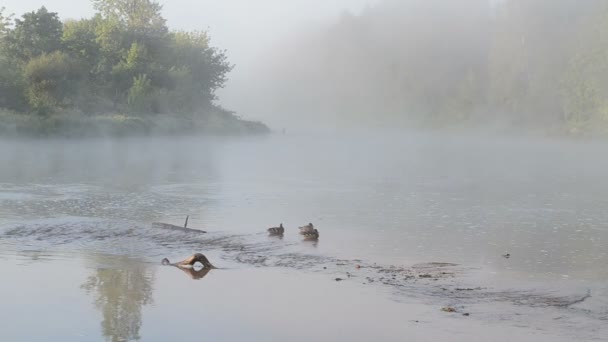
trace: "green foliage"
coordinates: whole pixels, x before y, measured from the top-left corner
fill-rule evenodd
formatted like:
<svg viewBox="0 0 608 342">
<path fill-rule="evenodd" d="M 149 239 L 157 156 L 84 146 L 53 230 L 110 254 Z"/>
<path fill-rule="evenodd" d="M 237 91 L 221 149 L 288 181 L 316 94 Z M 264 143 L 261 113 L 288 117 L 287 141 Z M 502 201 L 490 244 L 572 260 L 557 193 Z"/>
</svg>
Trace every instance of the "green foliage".
<svg viewBox="0 0 608 342">
<path fill-rule="evenodd" d="M 5 108 L 15 110 L 20 110 L 26 107 L 27 101 L 24 95 L 24 84 L 20 68 L 13 65 L 7 58 L 0 55 L 0 108 Z"/>
<path fill-rule="evenodd" d="M 48 54 L 44 54 L 38 57 L 31 59 L 25 66 L 23 72 L 26 90 L 26 94 L 30 107 L 40 114 L 47 115 L 62 109 L 69 107 L 72 103 L 71 98 L 78 94 L 78 87 L 81 76 L 80 68 L 64 52 L 55 52 Z"/>
<path fill-rule="evenodd" d="M 24 14 L 21 19 L 15 19 L 15 25 L 14 29 L 8 31 L 6 35 L 6 44 L 7 54 L 12 57 L 22 61 L 26 61 L 46 53 L 50 53 L 61 49 L 62 25 L 56 13 L 49 12 L 45 7 L 41 7 L 39 10 Z"/>
<path fill-rule="evenodd" d="M 95 19 L 69 20 L 63 23 L 63 31 L 62 42 L 65 51 L 75 58 L 92 63 L 100 59 L 101 48 L 97 40 L 96 30 L 97 30 L 98 21 Z"/>
<path fill-rule="evenodd" d="M 226 81 L 226 75 L 232 70 L 233 66 L 228 62 L 225 52 L 209 47 L 209 39 L 206 32 L 190 32 L 178 31 L 171 34 L 170 60 L 174 61 L 175 67 L 188 70 L 189 76 L 188 81 L 196 81 L 194 85 L 196 89 L 201 91 L 202 98 L 206 101 L 210 101 L 215 98 L 214 91 L 222 87 Z"/>
<path fill-rule="evenodd" d="M 25 114 L 7 114 L 0 116 L 0 121 L 6 120 L 14 130 L 34 134 L 54 134 L 63 130 L 71 135 L 80 129 L 91 134 L 123 134 L 118 131 L 144 133 L 156 129 L 161 122 L 174 128 L 174 132 L 194 129 L 205 130 L 212 117 L 227 125 L 223 130 L 230 130 L 228 126 L 241 127 L 241 120 L 235 120 L 231 113 L 218 109 L 214 103 L 216 90 L 224 85 L 227 73 L 232 69 L 224 52 L 209 46 L 209 36 L 204 32 L 170 32 L 161 13 L 162 5 L 152 0 L 92 0 L 98 12 L 92 18 L 60 22 L 56 13 L 50 12 L 44 7 L 13 21 L 0 7 L 0 107 Z M 127 115 L 103 115 L 119 112 Z M 157 116 L 162 119 L 144 119 Z"/>
<path fill-rule="evenodd" d="M 93 0 L 94 7 L 104 19 L 117 23 L 129 29 L 131 33 L 139 37 L 156 38 L 160 38 L 167 34 L 166 20 L 161 16 L 162 5 L 154 1 L 146 0 Z"/>
<path fill-rule="evenodd" d="M 134 42 L 142 44 L 155 55 L 161 54 L 167 45 L 167 38 L 169 31 L 166 25 L 166 20 L 161 16 L 162 7 L 158 2 L 147 0 L 93 0 L 94 6 L 98 11 L 98 15 L 102 20 L 100 39 L 102 45 L 110 51 L 117 53 L 122 52 L 129 49 Z"/>
<path fill-rule="evenodd" d="M 12 15 L 7 15 L 4 13 L 5 9 L 5 7 L 0 7 L 0 39 L 4 39 L 7 33 L 12 22 Z"/>
<path fill-rule="evenodd" d="M 128 103 L 130 111 L 136 113 L 142 113 L 151 112 L 151 108 L 150 95 L 153 90 L 150 80 L 145 73 L 144 75 L 139 75 L 133 79 L 133 84 L 128 92 Z"/>
</svg>

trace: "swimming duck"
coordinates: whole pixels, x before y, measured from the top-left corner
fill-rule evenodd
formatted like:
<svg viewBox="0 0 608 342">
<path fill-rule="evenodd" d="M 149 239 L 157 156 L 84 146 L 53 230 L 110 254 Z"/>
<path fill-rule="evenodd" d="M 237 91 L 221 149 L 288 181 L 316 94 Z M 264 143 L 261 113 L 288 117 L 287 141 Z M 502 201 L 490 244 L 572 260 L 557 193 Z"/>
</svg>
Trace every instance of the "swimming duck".
<svg viewBox="0 0 608 342">
<path fill-rule="evenodd" d="M 202 264 L 206 269 L 216 269 L 216 267 L 212 265 L 209 261 L 206 256 L 200 253 L 197 253 L 182 261 L 176 263 L 172 263 L 166 258 L 163 259 L 162 262 L 163 265 L 168 265 L 175 266 L 181 268 L 193 268 L 194 264 L 198 262 Z"/>
<path fill-rule="evenodd" d="M 317 230 L 315 229 L 312 223 L 310 223 L 307 225 L 299 227 L 300 233 L 301 235 L 305 235 L 307 234 L 312 233 Z"/>
<path fill-rule="evenodd" d="M 278 226 L 280 227 L 272 227 L 267 229 L 270 235 L 283 235 L 284 233 L 284 228 L 282 223 Z"/>
<path fill-rule="evenodd" d="M 301 231 L 301 233 L 304 237 L 305 240 L 318 240 L 319 236 L 319 233 L 317 229 L 312 229 L 312 231 L 308 231 L 303 233 Z"/>
</svg>

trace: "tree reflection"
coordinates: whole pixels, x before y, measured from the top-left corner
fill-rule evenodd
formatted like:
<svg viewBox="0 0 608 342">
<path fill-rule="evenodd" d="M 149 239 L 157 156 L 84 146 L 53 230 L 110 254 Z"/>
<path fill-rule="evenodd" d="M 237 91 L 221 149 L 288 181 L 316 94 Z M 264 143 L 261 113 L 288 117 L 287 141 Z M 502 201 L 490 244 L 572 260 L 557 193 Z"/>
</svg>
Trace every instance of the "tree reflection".
<svg viewBox="0 0 608 342">
<path fill-rule="evenodd" d="M 131 341 L 141 339 L 139 334 L 142 323 L 142 307 L 153 302 L 152 294 L 153 290 L 154 274 L 150 268 L 146 267 L 145 263 L 136 261 L 126 258 L 118 258 L 120 268 L 103 268 L 97 269 L 94 275 L 90 276 L 82 286 L 87 292 L 95 297 L 95 304 L 103 315 L 102 332 L 107 341 Z"/>
</svg>

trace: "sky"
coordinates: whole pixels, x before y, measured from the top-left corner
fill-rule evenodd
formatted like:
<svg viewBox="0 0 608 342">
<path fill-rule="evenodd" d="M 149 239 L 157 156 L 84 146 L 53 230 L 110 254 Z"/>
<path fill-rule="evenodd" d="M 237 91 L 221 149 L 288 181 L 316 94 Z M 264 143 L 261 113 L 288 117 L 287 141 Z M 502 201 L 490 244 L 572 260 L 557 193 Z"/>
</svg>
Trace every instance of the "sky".
<svg viewBox="0 0 608 342">
<path fill-rule="evenodd" d="M 198 30 L 208 30 L 212 39 L 212 45 L 227 50 L 230 62 L 236 65 L 225 88 L 218 92 L 219 103 L 246 118 L 264 120 L 271 119 L 272 113 L 267 117 L 262 113 L 247 113 L 252 97 L 242 100 L 250 88 L 255 86 L 255 80 L 251 79 L 251 69 L 258 67 L 260 60 L 290 34 L 307 26 L 321 24 L 339 16 L 345 10 L 356 13 L 382 0 L 170 0 L 161 1 L 164 6 L 163 14 L 168 21 L 169 27 L 173 29 Z M 93 10 L 89 0 L 2 0 L 1 6 L 6 7 L 6 12 L 20 15 L 25 12 L 34 10 L 44 5 L 51 11 L 58 12 L 62 19 L 75 19 L 92 16 Z"/>
</svg>

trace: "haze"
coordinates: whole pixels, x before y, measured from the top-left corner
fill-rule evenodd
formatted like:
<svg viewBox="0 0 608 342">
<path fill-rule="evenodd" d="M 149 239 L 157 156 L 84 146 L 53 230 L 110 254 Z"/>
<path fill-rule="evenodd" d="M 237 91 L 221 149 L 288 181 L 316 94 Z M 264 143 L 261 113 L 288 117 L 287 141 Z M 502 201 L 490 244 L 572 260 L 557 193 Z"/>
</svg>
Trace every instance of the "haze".
<svg viewBox="0 0 608 342">
<path fill-rule="evenodd" d="M 0 304 L 0 341 L 464 341 L 601 341 L 608 337 L 608 161 L 604 156 L 608 129 L 608 0 L 171 0 L 139 0 L 0 0 Z M 202 252 L 215 267 L 201 267 L 178 261 Z M 7 12 L 22 20 L 7 20 Z"/>
<path fill-rule="evenodd" d="M 529 132 L 562 136 L 604 136 L 608 130 L 605 94 L 608 87 L 608 67 L 604 58 L 606 10 L 603 0 L 522 1 L 465 0 L 461 1 L 425 0 L 247 1 L 243 0 L 190 2 L 182 0 L 164 3 L 163 13 L 171 29 L 209 30 L 212 45 L 226 51 L 229 63 L 237 66 L 227 75 L 229 80 L 217 93 L 216 104 L 246 119 L 261 120 L 275 130 L 328 130 L 382 128 L 475 128 L 485 132 Z M 75 5 L 67 1 L 56 1 L 48 9 L 59 12 L 62 19 L 88 17 L 94 12 L 87 0 Z M 9 1 L 4 3 L 8 11 L 21 14 L 46 4 L 43 0 L 31 1 Z"/>
<path fill-rule="evenodd" d="M 167 18 L 169 27 L 173 29 L 196 30 L 206 30 L 211 34 L 212 45 L 227 50 L 230 63 L 237 65 L 231 73 L 226 87 L 218 92 L 221 104 L 247 118 L 272 121 L 276 116 L 254 106 L 257 110 L 252 114 L 252 99 L 247 95 L 260 81 L 251 79 L 251 69 L 260 66 L 259 61 L 272 50 L 272 45 L 285 38 L 295 30 L 301 29 L 306 25 L 327 22 L 347 10 L 357 14 L 367 7 L 379 2 L 381 0 L 292 0 L 288 1 L 276 0 L 261 0 L 257 1 L 243 0 L 203 0 L 199 1 L 174 0 L 159 2 L 163 4 L 163 15 Z M 6 7 L 8 13 L 14 13 L 19 16 L 24 13 L 35 10 L 44 5 L 51 11 L 58 12 L 62 19 L 78 19 L 91 16 L 94 12 L 91 2 L 87 0 L 76 1 L 64 0 L 55 0 L 51 3 L 44 0 L 5 0 L 1 5 Z"/>
</svg>

